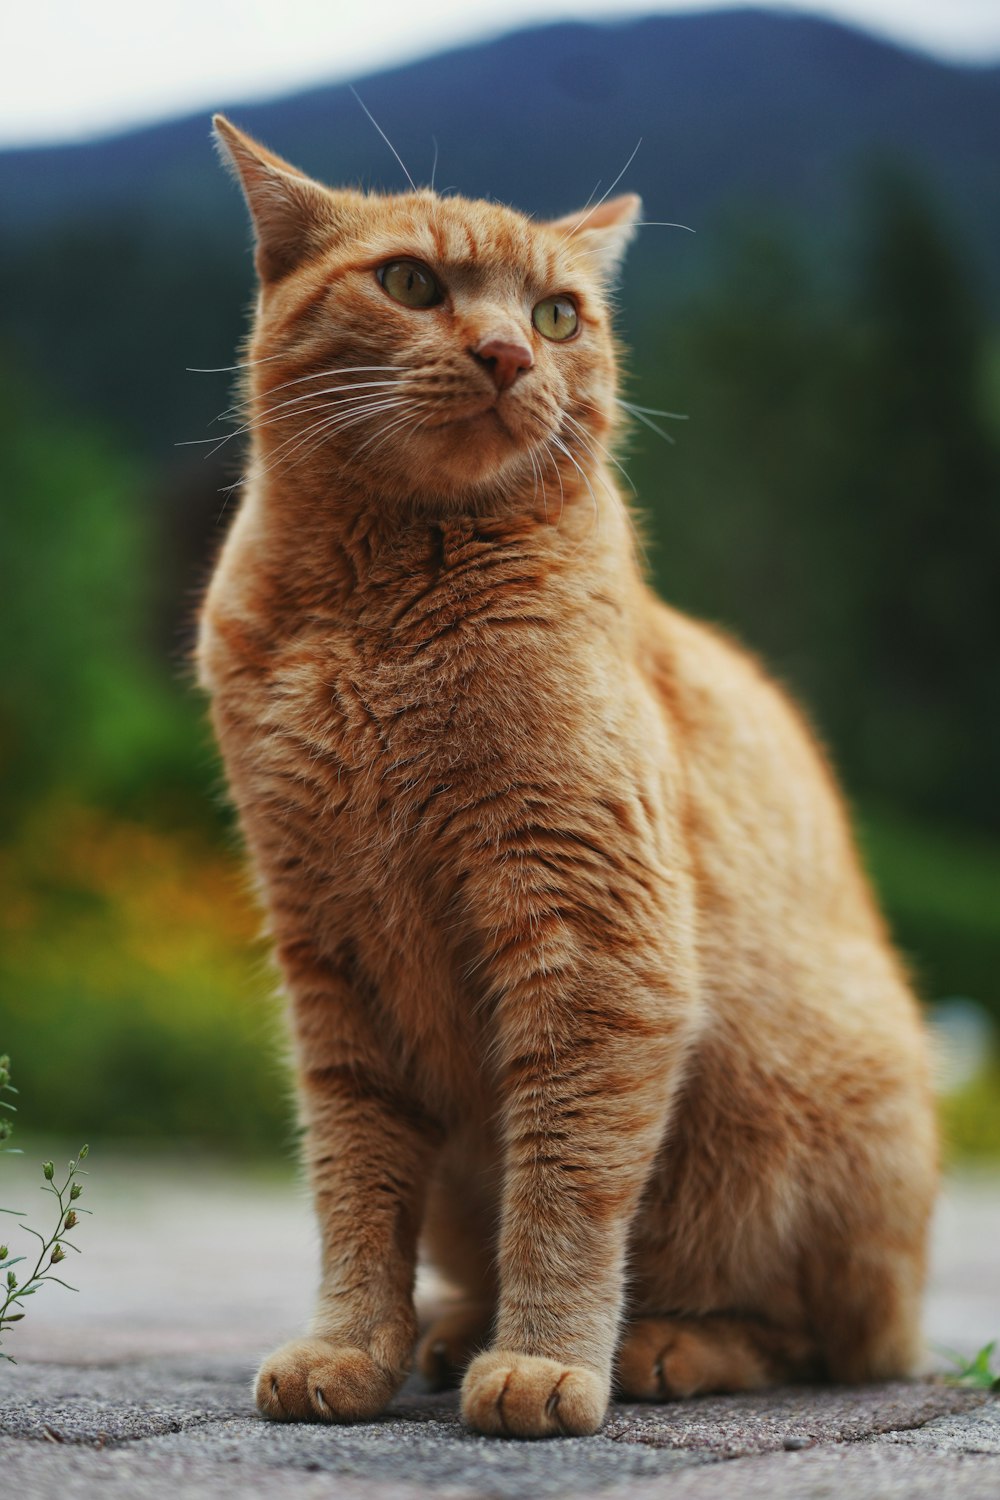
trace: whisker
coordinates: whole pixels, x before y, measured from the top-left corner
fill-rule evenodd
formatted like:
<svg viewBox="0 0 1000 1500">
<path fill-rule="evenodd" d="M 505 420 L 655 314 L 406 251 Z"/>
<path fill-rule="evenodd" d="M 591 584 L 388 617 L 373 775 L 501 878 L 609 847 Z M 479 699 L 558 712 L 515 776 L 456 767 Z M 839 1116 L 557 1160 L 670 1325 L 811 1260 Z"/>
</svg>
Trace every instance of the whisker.
<svg viewBox="0 0 1000 1500">
<path fill-rule="evenodd" d="M 670 411 L 650 408 L 627 401 L 619 397 L 617 402 L 633 412 L 641 412 L 656 416 L 660 416 L 681 421 L 689 421 L 689 414 L 681 414 Z"/>
<path fill-rule="evenodd" d="M 368 449 L 373 441 L 377 444 L 375 451 L 396 431 L 407 422 L 416 410 L 426 403 L 418 402 L 411 405 L 410 409 L 389 423 L 385 429 L 377 433 L 357 450 L 354 455 L 355 461 L 362 452 Z M 429 411 L 413 426 L 413 432 L 426 421 L 433 412 Z"/>
<path fill-rule="evenodd" d="M 337 401 L 321 402 L 317 405 L 303 406 L 298 403 L 312 401 L 321 396 L 339 391 L 359 391 L 377 387 L 394 389 L 398 387 L 399 381 L 362 382 L 355 386 L 331 387 L 266 408 L 254 418 L 219 438 L 212 437 L 203 439 L 179 441 L 175 446 L 214 445 L 204 457 L 210 458 L 232 439 L 294 417 L 332 408 L 341 409 L 355 407 L 359 401 L 369 399 L 364 396 L 342 396 Z M 285 410 L 282 415 L 275 415 L 293 404 L 296 410 Z"/>
<path fill-rule="evenodd" d="M 533 504 L 538 493 L 539 483 L 541 485 L 543 512 L 547 525 L 549 519 L 548 514 L 547 499 L 544 482 L 540 469 L 533 450 L 529 449 L 528 456 L 531 463 L 534 480 L 532 498 Z"/>
<path fill-rule="evenodd" d="M 552 466 L 559 486 L 560 498 L 560 507 L 556 522 L 557 527 L 561 520 L 565 509 L 565 493 L 561 473 L 559 466 L 546 443 L 544 449 L 547 457 Z"/>
<path fill-rule="evenodd" d="M 668 221 L 635 221 L 635 227 L 673 227 L 682 229 L 693 234 L 698 233 L 695 229 L 683 223 Z"/>
<path fill-rule="evenodd" d="M 220 489 L 225 496 L 219 516 L 221 520 L 232 494 L 248 477 L 261 478 L 273 471 L 282 463 L 297 463 L 309 458 L 330 435 L 398 405 L 409 398 L 390 398 L 373 401 L 362 411 L 353 410 L 346 413 L 335 411 L 300 434 L 293 434 L 270 455 L 270 462 L 261 465 L 251 462 L 248 472 Z"/>
<path fill-rule="evenodd" d="M 613 503 L 621 501 L 621 497 L 603 466 L 600 458 L 591 444 L 590 438 L 584 428 L 580 433 L 563 435 L 568 448 L 573 441 L 578 443 L 583 453 L 593 466 L 590 474 L 599 481 Z M 622 470 L 624 476 L 636 494 L 628 475 Z M 612 461 L 617 463 L 605 449 L 601 449 Z"/>
<path fill-rule="evenodd" d="M 185 373 L 229 373 L 264 363 L 270 362 L 285 357 L 283 353 L 279 353 L 254 360 L 241 361 L 237 364 L 226 367 L 185 367 Z"/>
<path fill-rule="evenodd" d="M 548 441 L 552 443 L 564 453 L 579 473 L 590 494 L 593 504 L 595 524 L 599 522 L 599 506 L 595 492 L 588 476 L 568 447 L 557 435 L 553 434 Z"/>
<path fill-rule="evenodd" d="M 384 440 L 395 430 L 400 426 L 424 403 L 420 402 L 413 406 L 409 410 L 392 420 L 386 428 L 375 434 L 354 453 L 355 460 L 363 452 L 377 439 Z"/>
<path fill-rule="evenodd" d="M 303 433 L 296 433 L 279 445 L 271 455 L 271 461 L 262 469 L 256 471 L 257 477 L 262 477 L 273 470 L 284 454 L 286 459 L 305 445 L 314 434 L 321 434 L 309 450 L 313 451 L 328 434 L 356 424 L 368 417 L 399 404 L 407 398 L 394 398 L 374 403 L 360 411 L 355 410 L 348 414 L 334 412 L 308 427 Z"/>
<path fill-rule="evenodd" d="M 379 388 L 398 388 L 400 383 L 399 379 L 389 380 L 358 382 L 312 390 L 299 396 L 288 398 L 282 402 L 263 408 L 255 420 L 268 416 L 276 411 L 316 399 L 321 396 L 343 392 L 351 393 Z M 222 414 L 223 418 L 238 419 L 240 414 L 235 406 Z M 240 403 L 245 409 L 252 408 L 253 399 Z M 247 426 L 254 425 L 252 420 Z"/>
<path fill-rule="evenodd" d="M 426 403 L 414 402 L 413 398 L 404 398 L 376 404 L 369 410 L 356 417 L 353 416 L 331 425 L 330 430 L 338 432 L 355 425 L 366 417 L 379 415 L 405 403 L 408 409 L 402 413 L 403 418 Z M 312 452 L 325 440 L 327 432 L 323 429 L 308 451 Z M 387 429 L 383 428 L 375 433 L 369 442 L 383 435 Z M 364 444 L 357 452 L 361 451 L 369 444 Z M 396 425 L 393 420 L 389 429 Z"/>
<path fill-rule="evenodd" d="M 583 206 L 583 210 L 585 210 L 589 207 L 601 185 L 601 179 L 598 179 Z"/>
<path fill-rule="evenodd" d="M 400 366 L 391 366 L 368 365 L 352 367 L 331 368 L 313 372 L 294 378 L 271 388 L 267 395 L 272 395 L 291 386 L 310 380 L 332 378 L 352 373 L 400 373 Z M 249 405 L 252 398 L 247 398 L 233 404 L 231 410 L 243 406 Z"/>
<path fill-rule="evenodd" d="M 303 408 L 296 412 L 290 412 L 264 420 L 259 420 L 236 429 L 219 438 L 213 437 L 195 440 L 180 440 L 173 446 L 195 446 L 209 444 L 214 444 L 203 457 L 206 459 L 210 458 L 231 440 L 247 433 L 272 425 L 276 422 L 288 420 L 296 416 L 327 409 L 333 403 L 322 403 L 316 406 Z"/>
<path fill-rule="evenodd" d="M 661 437 L 673 447 L 677 441 L 671 435 L 664 430 L 640 409 L 632 407 L 623 401 L 619 403 L 638 420 Z"/>
<path fill-rule="evenodd" d="M 575 228 L 571 232 L 568 238 L 572 238 L 581 231 L 587 222 L 608 197 L 625 174 L 635 157 L 642 143 L 642 137 L 640 137 L 624 166 L 612 182 L 609 187 Z"/>
<path fill-rule="evenodd" d="M 629 474 L 622 464 L 594 435 L 590 433 L 569 413 L 564 413 L 564 420 L 570 422 L 580 435 L 578 439 L 585 448 L 594 443 L 608 460 L 618 468 L 634 494 L 637 495 L 637 490 Z M 591 457 L 595 456 L 591 447 Z"/>
<path fill-rule="evenodd" d="M 329 403 L 326 407 L 326 415 L 317 422 L 311 425 L 300 434 L 293 434 L 285 442 L 293 442 L 297 436 L 307 437 L 310 433 L 321 427 L 328 426 L 333 430 L 355 425 L 368 416 L 402 404 L 407 398 L 386 396 L 373 399 L 359 406 L 351 404 L 347 410 L 342 410 Z"/>
<path fill-rule="evenodd" d="M 644 567 L 648 567 L 648 557 L 645 539 L 638 527 L 634 516 L 630 508 L 626 505 L 624 509 L 625 518 L 636 550 L 642 560 Z M 617 461 L 599 442 L 592 434 L 588 434 L 589 439 L 598 444 L 607 455 L 621 470 L 631 487 L 634 495 L 638 498 L 638 493 L 628 474 Z M 581 444 L 596 461 L 596 456 L 586 440 L 581 440 Z M 606 487 L 613 498 L 621 498 L 614 495 L 610 487 L 605 480 Z"/>
<path fill-rule="evenodd" d="M 362 100 L 356 89 L 352 85 L 348 85 L 351 92 L 370 121 L 392 152 L 403 171 L 413 191 L 418 192 L 416 185 L 398 152 L 389 139 L 385 132 L 376 120 Z"/>
</svg>

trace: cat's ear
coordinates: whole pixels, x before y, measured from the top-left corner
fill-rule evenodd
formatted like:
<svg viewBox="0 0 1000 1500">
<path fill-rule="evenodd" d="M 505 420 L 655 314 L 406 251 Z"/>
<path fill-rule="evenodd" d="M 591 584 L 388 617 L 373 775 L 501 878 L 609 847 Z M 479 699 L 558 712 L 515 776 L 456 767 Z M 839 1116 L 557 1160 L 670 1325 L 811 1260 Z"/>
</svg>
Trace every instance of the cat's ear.
<svg viewBox="0 0 1000 1500">
<path fill-rule="evenodd" d="M 224 164 L 233 172 L 241 184 L 256 232 L 256 266 L 262 283 L 278 281 L 304 259 L 328 242 L 337 225 L 335 195 L 235 127 L 224 115 L 216 114 L 213 118 L 214 135 Z"/>
<path fill-rule="evenodd" d="M 599 203 L 596 207 L 586 208 L 551 222 L 549 226 L 585 247 L 588 254 L 592 255 L 595 267 L 607 280 L 612 281 L 617 277 L 627 247 L 634 236 L 642 207 L 641 198 L 635 194 L 624 194 Z"/>
</svg>

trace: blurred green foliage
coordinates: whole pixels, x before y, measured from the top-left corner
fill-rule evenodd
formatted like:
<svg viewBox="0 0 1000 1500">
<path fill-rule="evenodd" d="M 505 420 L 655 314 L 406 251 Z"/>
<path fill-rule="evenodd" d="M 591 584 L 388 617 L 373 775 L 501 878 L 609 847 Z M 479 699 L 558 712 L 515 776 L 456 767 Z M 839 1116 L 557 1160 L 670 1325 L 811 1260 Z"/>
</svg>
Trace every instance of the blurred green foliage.
<svg viewBox="0 0 1000 1500">
<path fill-rule="evenodd" d="M 188 807 L 195 802 L 209 762 L 196 704 L 183 690 L 179 664 L 157 658 L 152 637 L 153 608 L 160 589 L 148 476 L 108 431 L 52 407 L 13 364 L 0 358 L 0 493 L 3 497 L 4 544 L 0 557 L 0 776 L 0 832 L 13 830 L 36 797 L 66 796 L 105 806 L 158 804 L 182 787 Z"/>
<path fill-rule="evenodd" d="M 900 942 L 927 997 L 968 994 L 1000 1017 L 1000 805 L 994 791 L 1000 755 L 1000 588 L 1000 347 L 946 225 L 913 184 L 884 173 L 867 187 L 854 269 L 839 287 L 820 286 L 788 237 L 742 220 L 716 235 L 717 256 L 696 299 L 669 312 L 652 280 L 630 282 L 626 315 L 636 349 L 627 393 L 646 405 L 690 412 L 670 448 L 644 430 L 631 438 L 632 460 L 657 585 L 676 604 L 724 624 L 757 649 L 806 704 L 857 801 L 864 848 Z M 222 504 L 211 484 L 149 462 L 149 450 L 79 404 L 74 416 L 23 370 L 14 347 L 0 353 L 0 477 L 5 539 L 0 566 L 0 1040 L 50 1130 L 189 1139 L 259 1150 L 286 1142 L 292 1125 L 270 974 L 228 824 L 202 706 L 190 688 L 183 646 Z M 1000 1148 L 997 1075 L 987 1071 L 949 1108 L 948 1129 L 957 1150 Z M 103 309 L 109 349 L 135 310 L 125 303 Z M 133 405 L 157 403 L 157 384 L 145 369 L 136 375 Z M 200 307 L 195 273 L 175 296 Z"/>
<path fill-rule="evenodd" d="M 804 700 L 853 790 L 890 800 L 910 813 L 1000 831 L 1000 800 L 991 792 L 1000 755 L 1000 588 L 1000 413 L 996 377 L 997 337 L 973 291 L 970 274 L 933 206 L 906 178 L 884 171 L 868 183 L 853 274 L 839 296 L 822 296 L 790 245 L 766 230 L 741 227 L 720 240 L 718 270 L 702 296 L 637 340 L 636 400 L 692 416 L 671 428 L 677 446 L 667 454 L 644 432 L 631 468 L 649 520 L 657 579 L 672 602 L 734 628 Z"/>
<path fill-rule="evenodd" d="M 963 1087 L 941 1102 L 941 1127 L 946 1161 L 976 1159 L 1000 1159 L 1000 1057 L 994 1056 L 986 1062 L 980 1072 Z"/>
</svg>

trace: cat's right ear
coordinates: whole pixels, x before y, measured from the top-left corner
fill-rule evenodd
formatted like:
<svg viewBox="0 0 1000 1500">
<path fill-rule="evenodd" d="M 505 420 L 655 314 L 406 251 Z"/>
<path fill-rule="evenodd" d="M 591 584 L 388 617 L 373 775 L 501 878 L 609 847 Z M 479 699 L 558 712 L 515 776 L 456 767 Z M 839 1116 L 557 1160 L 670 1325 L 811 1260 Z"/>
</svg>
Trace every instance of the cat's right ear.
<svg viewBox="0 0 1000 1500">
<path fill-rule="evenodd" d="M 583 209 L 552 222 L 549 227 L 558 231 L 570 241 L 579 235 L 579 242 L 593 258 L 594 268 L 611 283 L 617 277 L 627 246 L 634 237 L 642 209 L 641 199 L 635 193 L 627 193 L 611 199 L 602 199 L 592 207 Z"/>
<path fill-rule="evenodd" d="M 322 248 L 336 228 L 337 216 L 333 194 L 235 127 L 226 117 L 218 113 L 212 118 L 216 142 L 224 164 L 240 180 L 256 233 L 256 267 L 263 284 L 280 280 L 305 258 Z"/>
</svg>

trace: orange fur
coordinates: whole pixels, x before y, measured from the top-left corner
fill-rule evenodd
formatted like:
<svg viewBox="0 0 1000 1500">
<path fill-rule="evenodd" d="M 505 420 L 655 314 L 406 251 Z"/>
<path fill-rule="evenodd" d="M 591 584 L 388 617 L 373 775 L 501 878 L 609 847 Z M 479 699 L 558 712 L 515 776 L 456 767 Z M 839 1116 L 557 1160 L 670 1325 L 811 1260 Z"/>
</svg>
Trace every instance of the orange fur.
<svg viewBox="0 0 1000 1500">
<path fill-rule="evenodd" d="M 321 189 L 219 119 L 217 128 L 255 216 L 261 289 L 245 383 L 252 447 L 243 498 L 203 606 L 198 661 L 287 990 L 324 1264 L 313 1333 L 263 1362 L 256 1397 L 269 1417 L 355 1420 L 384 1406 L 412 1362 L 417 1331 L 411 1292 L 419 1242 L 466 1299 L 426 1336 L 419 1362 L 436 1379 L 467 1361 L 462 1411 L 475 1429 L 530 1436 L 597 1429 L 613 1383 L 633 1398 L 741 1388 L 797 1377 L 854 1380 L 904 1374 L 913 1367 L 937 1155 L 925 1047 L 917 1011 L 864 881 L 832 776 L 794 708 L 745 652 L 657 601 L 640 576 L 629 517 L 608 468 L 618 409 L 606 286 L 630 234 L 638 200 L 623 197 L 573 219 L 538 225 L 501 206 L 420 192 L 386 197 Z M 429 266 L 445 294 L 436 306 L 402 306 L 378 283 L 377 268 L 405 256 Z M 575 299 L 580 332 L 561 344 L 536 331 L 531 308 L 554 293 Z M 501 383 L 488 349 L 520 351 Z"/>
</svg>

